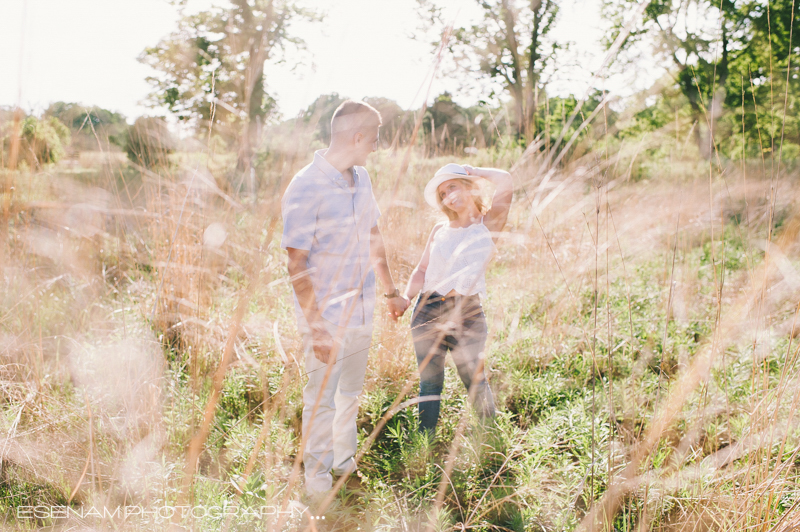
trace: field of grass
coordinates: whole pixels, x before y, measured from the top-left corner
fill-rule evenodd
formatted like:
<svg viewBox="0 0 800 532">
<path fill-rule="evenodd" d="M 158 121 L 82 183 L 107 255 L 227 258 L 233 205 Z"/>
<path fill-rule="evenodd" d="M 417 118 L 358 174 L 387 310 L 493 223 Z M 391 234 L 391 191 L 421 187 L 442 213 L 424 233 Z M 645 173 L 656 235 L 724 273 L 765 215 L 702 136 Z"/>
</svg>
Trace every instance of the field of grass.
<svg viewBox="0 0 800 532">
<path fill-rule="evenodd" d="M 800 525 L 800 384 L 797 313 L 800 308 L 800 180 L 795 169 L 777 170 L 777 161 L 710 163 L 674 151 L 651 179 L 633 181 L 628 163 L 593 152 L 546 173 L 541 159 L 512 148 L 478 152 L 462 162 L 512 169 L 516 193 L 508 225 L 487 278 L 488 367 L 500 414 L 494 426 L 484 427 L 471 418 L 462 385 L 449 368 L 439 430 L 434 443 L 416 437 L 416 405 L 402 405 L 417 394 L 418 378 L 408 327 L 410 312 L 396 325 L 378 312 L 360 415 L 361 483 L 349 482 L 324 506 L 305 507 L 298 457 L 304 371 L 280 236 L 280 196 L 289 178 L 312 157 L 300 140 L 283 147 L 266 167 L 257 198 L 240 198 L 227 187 L 223 174 L 236 158 L 232 154 L 178 153 L 171 168 L 151 171 L 132 166 L 115 156 L 85 154 L 72 165 L 4 174 L 2 234 L 0 238 L 0 400 L 1 404 L 0 516 L 8 529 L 154 530 L 180 526 L 197 530 L 697 530 L 792 530 Z M 405 283 L 438 216 L 422 200 L 423 183 L 450 157 L 428 158 L 412 152 L 407 172 L 402 169 L 405 152 L 373 153 L 368 164 L 383 215 L 380 221 L 396 283 Z"/>
</svg>

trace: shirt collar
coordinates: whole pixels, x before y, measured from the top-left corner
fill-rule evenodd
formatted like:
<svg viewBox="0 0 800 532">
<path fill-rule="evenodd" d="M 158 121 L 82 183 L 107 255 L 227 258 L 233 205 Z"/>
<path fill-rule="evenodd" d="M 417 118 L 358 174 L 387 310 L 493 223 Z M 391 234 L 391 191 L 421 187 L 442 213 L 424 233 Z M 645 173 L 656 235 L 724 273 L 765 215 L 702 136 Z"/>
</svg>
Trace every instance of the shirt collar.
<svg viewBox="0 0 800 532">
<path fill-rule="evenodd" d="M 327 161 L 324 156 L 328 149 L 323 149 L 315 151 L 313 164 L 335 183 L 343 186 L 347 186 L 347 181 L 340 172 Z M 358 184 L 358 173 L 355 167 L 351 167 L 354 175 L 354 183 Z"/>
</svg>

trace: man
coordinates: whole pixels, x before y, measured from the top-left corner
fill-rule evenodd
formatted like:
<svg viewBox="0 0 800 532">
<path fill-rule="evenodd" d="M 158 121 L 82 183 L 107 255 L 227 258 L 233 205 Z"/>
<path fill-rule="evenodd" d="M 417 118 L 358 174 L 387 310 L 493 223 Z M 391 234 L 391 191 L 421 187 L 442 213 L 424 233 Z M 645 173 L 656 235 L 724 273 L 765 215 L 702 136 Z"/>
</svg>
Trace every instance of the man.
<svg viewBox="0 0 800 532">
<path fill-rule="evenodd" d="M 384 289 L 389 313 L 394 320 L 405 312 L 406 304 L 394 284 L 387 263 L 383 241 L 377 222 L 380 213 L 372 191 L 370 179 L 364 167 L 368 155 L 377 149 L 381 116 L 374 108 L 361 101 L 346 101 L 335 110 L 331 124 L 331 140 L 328 149 L 316 151 L 313 162 L 295 174 L 283 197 L 282 208 L 284 227 L 281 246 L 288 252 L 288 268 L 294 290 L 298 326 L 303 337 L 307 383 L 303 391 L 303 427 L 306 492 L 310 495 L 322 494 L 332 488 L 332 474 L 347 475 L 355 469 L 354 456 L 357 444 L 356 416 L 363 385 L 372 333 L 372 318 L 376 296 L 374 267 Z"/>
</svg>

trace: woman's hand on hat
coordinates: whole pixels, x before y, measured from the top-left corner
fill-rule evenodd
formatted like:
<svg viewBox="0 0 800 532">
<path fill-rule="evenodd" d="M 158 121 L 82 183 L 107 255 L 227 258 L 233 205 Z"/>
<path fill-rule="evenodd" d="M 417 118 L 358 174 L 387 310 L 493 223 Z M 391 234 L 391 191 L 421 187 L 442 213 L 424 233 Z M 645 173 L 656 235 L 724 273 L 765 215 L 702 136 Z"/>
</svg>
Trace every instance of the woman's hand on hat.
<svg viewBox="0 0 800 532">
<path fill-rule="evenodd" d="M 476 170 L 475 168 L 469 165 L 462 165 L 463 169 L 464 168 L 468 175 L 477 175 Z"/>
</svg>

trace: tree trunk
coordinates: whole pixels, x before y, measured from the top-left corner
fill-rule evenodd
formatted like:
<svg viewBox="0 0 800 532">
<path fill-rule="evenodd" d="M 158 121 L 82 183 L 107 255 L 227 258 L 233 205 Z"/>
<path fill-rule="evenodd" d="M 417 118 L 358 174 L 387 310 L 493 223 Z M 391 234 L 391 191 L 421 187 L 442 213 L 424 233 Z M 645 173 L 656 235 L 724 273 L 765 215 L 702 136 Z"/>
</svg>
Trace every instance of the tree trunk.
<svg viewBox="0 0 800 532">
<path fill-rule="evenodd" d="M 708 134 L 708 154 L 711 158 L 716 143 L 715 139 L 716 135 L 716 119 L 722 115 L 724 102 L 726 95 L 726 84 L 729 72 L 729 39 L 724 19 L 721 24 L 722 34 L 722 56 L 719 64 L 716 69 L 718 74 L 718 82 L 713 94 L 709 111 L 710 130 Z"/>
<path fill-rule="evenodd" d="M 246 123 L 242 127 L 239 150 L 237 158 L 237 170 L 241 173 L 240 188 L 244 187 L 250 197 L 255 197 L 257 189 L 252 164 L 252 158 L 255 147 L 260 139 L 260 134 L 265 115 L 263 106 L 265 93 L 264 88 L 264 63 L 267 58 L 269 29 L 272 22 L 272 4 L 270 0 L 261 23 L 261 30 L 254 33 L 249 42 L 246 82 L 244 89 L 244 102 L 247 113 Z M 236 5 L 240 8 L 244 23 L 244 29 L 257 27 L 253 14 L 252 9 L 247 0 L 236 0 Z"/>
<path fill-rule="evenodd" d="M 707 137 L 706 124 L 703 112 L 696 98 L 689 97 L 689 102 L 692 113 L 691 114 L 695 125 L 693 133 L 694 140 L 700 154 L 704 159 L 708 160 L 708 151 L 705 145 L 705 140 Z"/>
<path fill-rule="evenodd" d="M 531 37 L 531 43 L 528 52 L 527 84 L 525 88 L 525 127 L 524 132 L 528 143 L 532 142 L 536 135 L 535 119 L 537 108 L 537 104 L 535 94 L 539 76 L 537 71 L 539 58 L 538 50 L 540 27 L 542 15 L 547 9 L 547 3 L 543 4 L 542 0 L 531 0 L 531 8 L 534 17 L 532 26 Z"/>
<path fill-rule="evenodd" d="M 502 0 L 501 4 L 503 13 L 503 17 L 506 33 L 506 38 L 511 55 L 512 67 L 512 75 L 513 79 L 510 80 L 510 87 L 515 104 L 515 127 L 518 140 L 524 134 L 525 128 L 524 102 L 522 68 L 519 52 L 517 37 L 515 31 L 515 21 L 514 14 L 509 7 L 508 0 Z"/>
</svg>

